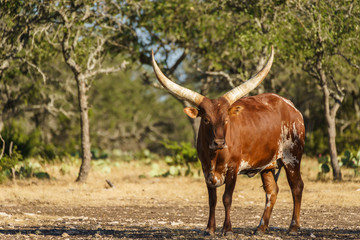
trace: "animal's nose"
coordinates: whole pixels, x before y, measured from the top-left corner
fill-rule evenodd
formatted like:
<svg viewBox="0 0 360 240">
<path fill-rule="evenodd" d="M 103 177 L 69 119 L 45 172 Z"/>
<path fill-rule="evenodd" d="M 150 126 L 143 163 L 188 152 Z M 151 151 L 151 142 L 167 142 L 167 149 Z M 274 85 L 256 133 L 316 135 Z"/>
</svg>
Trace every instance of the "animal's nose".
<svg viewBox="0 0 360 240">
<path fill-rule="evenodd" d="M 214 139 L 214 141 L 215 145 L 219 146 L 223 146 L 225 144 L 225 140 L 223 139 Z"/>
</svg>

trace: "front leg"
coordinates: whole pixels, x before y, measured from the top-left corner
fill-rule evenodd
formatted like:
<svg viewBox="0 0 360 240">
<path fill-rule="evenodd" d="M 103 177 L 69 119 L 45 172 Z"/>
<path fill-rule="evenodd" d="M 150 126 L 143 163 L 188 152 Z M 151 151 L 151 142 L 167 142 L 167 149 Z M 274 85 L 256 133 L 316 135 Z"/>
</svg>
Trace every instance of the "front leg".
<svg viewBox="0 0 360 240">
<path fill-rule="evenodd" d="M 215 221 L 215 211 L 217 200 L 217 195 L 216 188 L 214 187 L 207 186 L 208 191 L 209 207 L 209 217 L 206 232 L 213 236 L 215 235 L 216 224 Z"/>
<path fill-rule="evenodd" d="M 226 181 L 225 190 L 223 197 L 223 202 L 225 209 L 225 218 L 223 227 L 222 231 L 224 235 L 227 235 L 232 233 L 233 232 L 231 224 L 230 216 L 230 212 L 232 201 L 232 197 L 236 182 L 237 178 L 237 174 L 236 173 L 228 172 L 225 180 Z"/>
</svg>

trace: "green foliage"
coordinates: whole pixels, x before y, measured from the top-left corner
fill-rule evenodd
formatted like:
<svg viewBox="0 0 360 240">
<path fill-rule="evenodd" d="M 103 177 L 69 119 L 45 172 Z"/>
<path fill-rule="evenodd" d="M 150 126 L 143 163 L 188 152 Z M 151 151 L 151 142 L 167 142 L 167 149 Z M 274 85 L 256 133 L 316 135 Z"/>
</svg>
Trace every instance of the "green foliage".
<svg viewBox="0 0 360 240">
<path fill-rule="evenodd" d="M 191 143 L 187 142 L 183 142 L 179 143 L 174 141 L 167 141 L 163 143 L 166 149 L 170 150 L 172 153 L 172 159 L 171 164 L 178 165 L 197 162 L 198 161 L 197 152 L 195 148 L 193 147 Z"/>
<path fill-rule="evenodd" d="M 149 149 L 149 151 L 159 153 L 164 147 L 157 143 L 162 140 L 164 135 L 171 139 L 175 139 L 179 141 L 190 140 L 191 129 L 187 121 L 186 116 L 182 111 L 181 105 L 174 99 L 160 100 L 161 95 L 167 93 L 158 91 L 142 83 L 139 74 L 130 69 L 116 75 L 105 75 L 93 83 L 90 93 L 89 104 L 91 104 L 93 114 L 90 115 L 90 121 L 92 128 L 92 144 L 100 150 L 105 150 L 120 149 L 122 151 L 138 153 L 144 149 Z"/>
<path fill-rule="evenodd" d="M 50 179 L 50 175 L 45 171 L 43 169 L 41 165 L 36 160 L 35 162 L 28 160 L 26 160 L 21 162 L 15 167 L 16 171 L 16 176 L 21 179 L 30 178 L 35 177 L 41 179 Z"/>
<path fill-rule="evenodd" d="M 8 153 L 7 155 L 6 152 L 0 160 L 0 172 L 8 171 L 9 170 L 15 167 L 18 163 L 18 162 L 23 160 L 23 156 L 21 155 L 17 149 L 17 146 L 15 145 L 12 150 L 12 153 L 10 157 Z"/>
<path fill-rule="evenodd" d="M 336 138 L 338 152 L 344 152 L 347 150 L 352 151 L 350 152 L 355 152 L 359 146 L 360 140 L 360 125 L 355 123 L 359 122 L 356 119 L 356 115 L 350 111 L 352 106 L 346 105 L 345 104 L 344 109 L 340 113 L 340 117 L 341 119 L 345 119 L 350 118 L 354 123 L 347 126 L 344 131 L 340 132 L 341 133 L 337 135 L 337 140 Z M 347 112 L 345 113 L 350 117 L 341 117 L 344 116 L 343 112 Z"/>
<path fill-rule="evenodd" d="M 5 152 L 9 152 L 10 142 L 13 142 L 14 146 L 16 146 L 18 151 L 20 152 L 24 159 L 35 155 L 39 153 L 40 148 L 41 144 L 40 135 L 40 131 L 37 129 L 30 131 L 32 132 L 27 132 L 24 126 L 24 123 L 19 121 L 12 121 L 9 125 L 4 127 L 3 131 L 1 133 L 6 143 L 7 143 Z"/>
<path fill-rule="evenodd" d="M 0 162 L 0 183 L 10 178 L 15 177 L 12 174 L 12 169 L 14 169 L 15 175 L 16 178 L 23 179 L 35 177 L 39 179 L 50 179 L 50 176 L 37 161 L 35 162 L 28 160 L 24 160 L 21 154 L 17 150 L 15 145 L 10 158 L 8 155 L 4 155 Z"/>
<path fill-rule="evenodd" d="M 46 144 L 42 142 L 40 147 L 41 149 L 39 153 L 39 154 L 43 159 L 48 160 L 48 161 L 53 160 L 59 157 L 64 156 L 64 153 L 58 149 L 52 144 Z"/>
<path fill-rule="evenodd" d="M 318 169 L 318 174 L 317 178 L 320 180 L 324 180 L 328 172 L 329 173 L 331 168 L 330 158 L 327 156 L 319 156 L 318 159 L 319 168 Z"/>
<path fill-rule="evenodd" d="M 40 156 L 46 160 L 52 160 L 64 154 L 51 143 L 47 144 L 43 142 L 40 129 L 38 128 L 30 130 L 26 129 L 26 122 L 22 121 L 12 121 L 9 125 L 5 126 L 1 134 L 2 134 L 6 144 L 5 152 L 8 153 L 9 151 L 10 143 L 13 142 L 14 148 L 22 155 L 21 159 L 23 160 L 30 157 Z"/>
<path fill-rule="evenodd" d="M 187 142 L 181 142 L 180 144 L 174 141 L 167 141 L 163 143 L 165 147 L 171 152 L 171 156 L 166 156 L 165 161 L 170 168 L 165 174 L 166 175 L 176 176 L 180 175 L 191 176 L 196 175 L 200 175 L 199 169 L 200 167 L 200 162 L 199 162 L 196 149 L 193 147 L 191 143 Z"/>
<path fill-rule="evenodd" d="M 354 170 L 354 175 L 356 176 L 360 176 L 360 150 L 353 152 L 346 150 L 341 158 L 340 166 L 342 166 L 355 169 Z"/>
<path fill-rule="evenodd" d="M 97 160 L 102 159 L 106 159 L 110 156 L 109 155 L 107 151 L 103 151 L 100 149 L 96 148 L 92 148 L 91 151 L 92 155 L 92 159 Z"/>
<path fill-rule="evenodd" d="M 198 160 L 197 153 L 196 149 L 188 142 L 182 142 L 179 144 L 178 142 L 169 140 L 162 143 L 168 151 L 170 155 L 165 156 L 164 160 L 167 166 L 167 169 L 163 168 L 159 163 L 151 163 L 151 170 L 148 174 L 152 177 L 157 177 L 180 176 L 200 176 L 200 161 Z"/>
<path fill-rule="evenodd" d="M 151 164 L 151 162 L 157 158 L 157 155 L 153 153 L 148 149 L 144 149 L 140 151 L 135 155 L 135 158 L 140 160 L 145 161 L 146 164 Z"/>
<path fill-rule="evenodd" d="M 356 151 L 345 150 L 343 154 L 342 155 L 338 157 L 339 161 L 339 166 L 342 167 L 350 168 L 354 170 L 354 176 L 360 176 L 360 150 Z M 331 169 L 331 165 L 330 158 L 327 156 L 319 156 L 318 159 L 318 179 L 320 180 L 324 180 Z"/>
<path fill-rule="evenodd" d="M 125 60 L 131 61 L 126 71 L 111 75 L 98 75 L 95 81 L 88 81 L 89 93 L 89 116 L 94 159 L 104 158 L 115 149 L 120 151 L 119 159 L 131 161 L 135 158 L 143 159 L 149 164 L 153 163 L 154 175 L 185 175 L 197 168 L 196 151 L 189 145 L 170 143 L 158 144 L 164 138 L 179 142 L 192 140 L 191 128 L 181 110 L 183 106 L 164 91 L 156 90 L 147 84 L 155 79 L 150 66 L 150 50 L 153 49 L 165 73 L 171 72 L 170 77 L 199 92 L 209 85 L 209 89 L 204 91 L 207 96 L 215 97 L 232 88 L 224 77 L 208 76 L 205 72 L 222 72 L 234 79 L 235 86 L 253 75 L 266 58 L 270 45 L 274 45 L 276 54 L 273 66 L 268 76 L 259 89 L 265 92 L 274 92 L 291 99 L 303 114 L 307 131 L 305 149 L 306 155 L 327 154 L 328 150 L 325 118 L 323 113 L 322 94 L 316 86 L 317 71 L 313 68 L 319 52 L 324 51 L 323 69 L 328 73 L 329 86 L 333 96 L 337 94 L 335 82 L 347 92 L 337 117 L 337 152 L 352 149 L 360 141 L 359 108 L 360 90 L 360 76 L 352 66 L 359 66 L 359 5 L 352 1 L 233 1 L 202 1 L 184 0 L 150 1 L 146 0 L 132 1 L 86 1 L 81 4 L 71 4 L 67 1 L 59 1 L 54 7 L 43 1 L 5 1 L 0 11 L 3 46 L 0 50 L 0 114 L 6 126 L 2 132 L 7 144 L 6 154 L 11 140 L 21 156 L 18 160 L 18 164 L 30 157 L 39 155 L 46 160 L 55 159 L 64 152 L 80 153 L 80 134 L 79 117 L 76 113 L 77 92 L 72 72 L 66 65 L 55 41 L 64 37 L 67 30 L 70 36 L 67 52 L 84 71 L 93 63 L 86 61 L 95 52 L 99 36 L 108 39 L 103 50 L 97 53 L 96 57 L 104 67 L 115 66 Z M 163 169 L 152 161 L 157 157 L 152 153 L 163 154 L 167 151 L 172 153 L 164 159 L 170 169 Z M 60 14 L 53 11 L 62 10 L 74 23 L 71 29 L 66 30 Z M 329 159 L 319 162 L 319 173 L 329 174 Z M 186 55 L 174 72 L 170 71 L 182 52 Z M 12 166 L 16 163 L 4 157 L 4 166 Z M 74 7 L 78 14 L 72 18 L 71 11 Z M 112 17 L 102 17 L 98 9 Z M 50 35 L 45 38 L 44 34 L 48 29 Z M 46 75 L 46 84 L 40 71 Z M 351 164 L 349 159 L 343 166 Z M 305 74 L 304 69 L 313 75 Z"/>
<path fill-rule="evenodd" d="M 150 176 L 153 177 L 160 177 L 169 176 L 168 171 L 165 169 L 161 168 L 159 164 L 157 163 L 152 163 L 151 166 L 151 171 L 149 173 Z"/>
<path fill-rule="evenodd" d="M 328 145 L 325 132 L 321 129 L 317 129 L 317 130 L 311 132 L 307 134 L 307 137 L 305 147 L 305 151 L 308 156 L 315 156 L 320 153 L 323 154 L 327 152 L 328 146 Z"/>
</svg>

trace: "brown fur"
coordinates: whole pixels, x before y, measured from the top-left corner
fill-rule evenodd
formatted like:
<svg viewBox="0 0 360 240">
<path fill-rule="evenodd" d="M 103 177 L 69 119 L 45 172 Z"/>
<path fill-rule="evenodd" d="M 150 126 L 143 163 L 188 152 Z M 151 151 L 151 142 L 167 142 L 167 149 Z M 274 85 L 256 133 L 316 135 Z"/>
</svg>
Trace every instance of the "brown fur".
<svg viewBox="0 0 360 240">
<path fill-rule="evenodd" d="M 233 192 L 238 174 L 246 174 L 251 177 L 260 172 L 266 196 L 266 205 L 260 225 L 256 228 L 256 232 L 264 232 L 268 227 L 271 212 L 276 200 L 278 189 L 274 172 L 279 162 L 284 166 L 289 184 L 293 193 L 294 207 L 292 220 L 289 231 L 296 233 L 300 225 L 299 220 L 303 184 L 300 174 L 300 163 L 304 145 L 305 130 L 302 115 L 288 100 L 274 94 L 264 94 L 240 99 L 230 106 L 224 97 L 212 100 L 205 97 L 199 106 L 198 112 L 195 108 L 190 108 L 184 111 L 191 117 L 198 116 L 202 118 L 198 137 L 197 148 L 208 190 L 210 211 L 207 230 L 210 234 L 214 234 L 215 228 L 216 187 L 225 184 L 225 191 L 223 197 L 223 201 L 225 209 L 225 218 L 222 233 L 232 232 L 230 217 L 230 210 Z"/>
</svg>

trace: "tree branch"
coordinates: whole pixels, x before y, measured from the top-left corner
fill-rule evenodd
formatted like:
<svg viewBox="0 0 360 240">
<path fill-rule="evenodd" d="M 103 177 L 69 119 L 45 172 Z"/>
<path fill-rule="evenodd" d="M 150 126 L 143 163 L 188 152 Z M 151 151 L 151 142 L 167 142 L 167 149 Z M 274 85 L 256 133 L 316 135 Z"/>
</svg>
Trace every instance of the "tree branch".
<svg viewBox="0 0 360 240">
<path fill-rule="evenodd" d="M 96 49 L 92 52 L 90 54 L 88 58 L 87 65 L 88 72 L 89 71 L 93 70 L 96 65 L 100 62 L 100 59 L 95 57 L 98 55 L 100 55 L 101 51 L 103 51 L 103 47 L 105 43 L 108 40 L 105 38 L 100 38 L 102 39 L 98 39 L 98 43 Z"/>
<path fill-rule="evenodd" d="M 231 77 L 230 76 L 230 75 L 222 71 L 205 71 L 204 73 L 207 75 L 216 76 L 220 76 L 226 79 L 230 86 L 233 88 L 235 87 L 234 82 L 235 81 L 237 81 Z M 198 71 L 201 71 L 199 68 Z"/>
<path fill-rule="evenodd" d="M 353 63 L 350 58 L 346 57 L 345 55 L 340 52 L 336 52 L 338 53 L 335 53 L 335 55 L 338 55 L 342 57 L 350 66 L 354 67 L 358 70 L 360 71 L 360 65 Z"/>
<path fill-rule="evenodd" d="M 2 142 L 2 151 L 0 155 L 0 161 L 2 159 L 5 149 L 5 141 L 2 137 L 1 133 L 0 131 L 0 138 Z M 1 131 L 1 128 L 0 130 Z"/>
<path fill-rule="evenodd" d="M 169 70 L 167 73 L 167 75 L 172 75 L 175 70 L 177 69 L 178 65 L 180 65 L 185 58 L 188 52 L 188 51 L 187 47 L 186 49 L 184 49 L 183 53 L 174 64 Z"/>
<path fill-rule="evenodd" d="M 90 71 L 84 74 L 84 78 L 87 79 L 94 76 L 98 74 L 105 73 L 105 74 L 117 72 L 122 70 L 125 69 L 129 62 L 125 61 L 123 61 L 120 66 L 107 68 L 102 68 L 92 71 Z"/>
<path fill-rule="evenodd" d="M 37 66 L 32 63 L 26 59 L 23 59 L 24 63 L 25 62 L 30 66 L 36 69 L 41 75 L 43 79 L 44 84 L 46 84 L 47 77 L 46 76 L 44 72 Z"/>
</svg>

